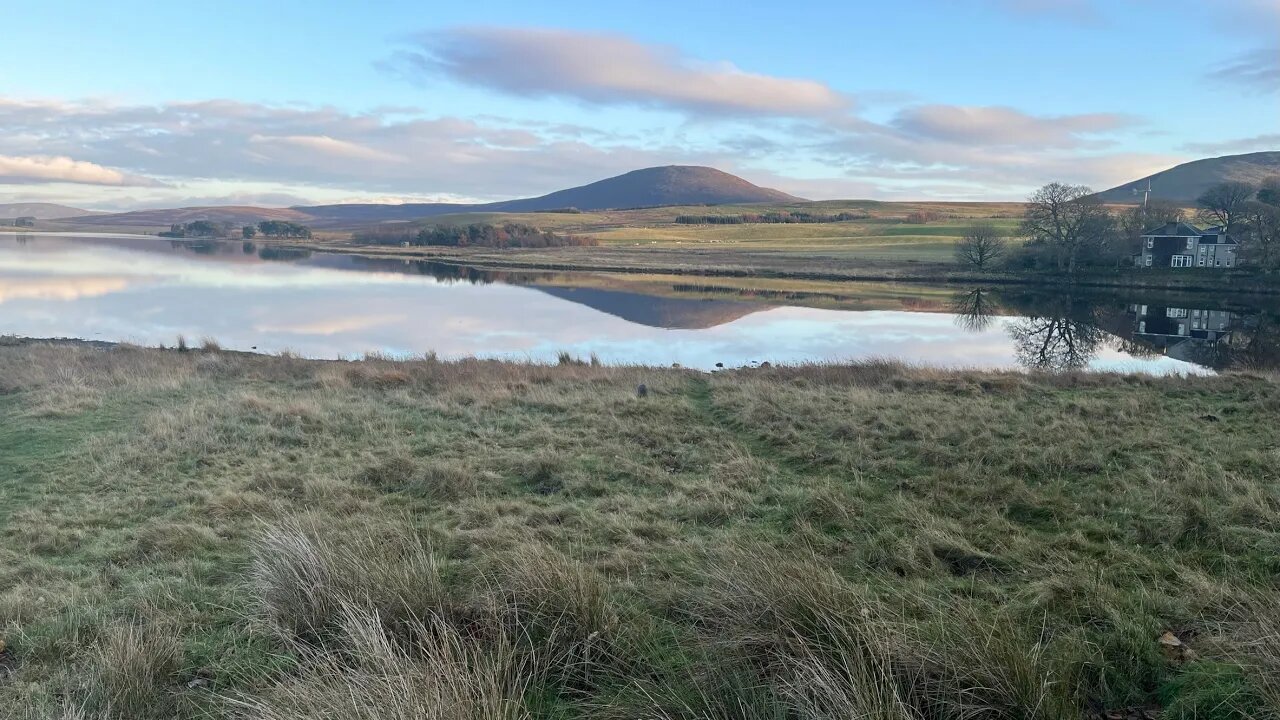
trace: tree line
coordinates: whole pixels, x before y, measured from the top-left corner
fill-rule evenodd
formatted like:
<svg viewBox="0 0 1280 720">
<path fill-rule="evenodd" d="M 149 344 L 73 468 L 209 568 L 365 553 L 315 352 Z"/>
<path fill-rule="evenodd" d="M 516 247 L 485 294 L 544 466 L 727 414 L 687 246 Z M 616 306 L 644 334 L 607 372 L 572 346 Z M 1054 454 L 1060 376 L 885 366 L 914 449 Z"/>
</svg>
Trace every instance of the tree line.
<svg viewBox="0 0 1280 720">
<path fill-rule="evenodd" d="M 160 232 L 158 236 L 173 238 L 225 238 L 231 236 L 236 226 L 230 222 L 219 222 L 207 220 L 197 220 L 187 223 L 176 223 L 171 225 L 169 230 Z M 312 232 L 309 227 L 297 223 L 282 221 L 264 221 L 255 225 L 245 225 L 240 230 L 240 235 L 245 239 L 251 239 L 259 234 L 272 238 L 312 238 Z"/>
<path fill-rule="evenodd" d="M 765 213 L 723 214 L 696 215 L 690 214 L 678 215 L 675 219 L 674 223 L 697 225 L 707 224 L 711 225 L 756 224 L 827 223 L 867 219 L 869 215 L 862 213 L 844 212 L 833 214 L 826 214 L 797 211 L 778 211 Z"/>
<path fill-rule="evenodd" d="M 384 228 L 374 228 L 355 233 L 354 237 L 357 241 L 375 244 L 406 244 L 418 246 L 473 247 L 502 248 L 540 248 L 574 246 L 598 246 L 598 241 L 592 237 L 569 234 L 559 234 L 530 225 L 515 223 L 506 223 L 501 225 L 487 224 L 452 225 L 436 225 L 418 229 L 410 227 Z"/>
<path fill-rule="evenodd" d="M 1030 196 L 1019 231 L 1025 242 L 1016 251 L 991 223 L 979 223 L 970 228 L 956 246 L 957 261 L 982 270 L 1002 265 L 1011 269 L 1055 269 L 1071 274 L 1082 268 L 1121 267 L 1139 251 L 1142 233 L 1168 223 L 1188 220 L 1186 211 L 1176 203 L 1158 200 L 1116 212 L 1106 207 L 1088 186 L 1053 183 L 1043 186 Z M 1226 182 L 1213 185 L 1198 198 L 1194 220 L 1221 227 L 1239 243 L 1240 263 L 1270 271 L 1280 269 L 1280 176 L 1274 176 L 1257 185 L 1241 182 Z"/>
</svg>

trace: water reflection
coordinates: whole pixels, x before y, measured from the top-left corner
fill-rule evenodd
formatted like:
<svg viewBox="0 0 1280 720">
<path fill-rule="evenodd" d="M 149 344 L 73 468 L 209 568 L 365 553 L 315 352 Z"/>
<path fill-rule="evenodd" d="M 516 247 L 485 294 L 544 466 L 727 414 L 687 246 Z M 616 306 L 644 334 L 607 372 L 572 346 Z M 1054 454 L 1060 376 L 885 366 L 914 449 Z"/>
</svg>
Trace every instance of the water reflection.
<svg viewBox="0 0 1280 720">
<path fill-rule="evenodd" d="M 976 332 L 984 331 L 1003 318 L 1020 366 L 1030 369 L 1061 371 L 1089 367 L 1103 350 L 1114 350 L 1136 359 L 1168 358 L 1214 370 L 1239 369 L 1273 369 L 1280 366 L 1280 312 L 1239 305 L 1210 305 L 1206 296 L 1183 297 L 1176 305 L 1167 300 L 1159 303 L 1123 302 L 1121 295 L 1102 293 L 1083 294 L 1068 292 L 1044 293 L 977 288 L 956 292 L 950 304 L 957 326 Z"/>
<path fill-rule="evenodd" d="M 575 274 L 534 271 L 495 271 L 426 260 L 332 254 L 244 241 L 163 240 L 133 236 L 70 237 L 27 235 L 0 237 L 0 334 L 79 337 L 156 344 L 210 336 L 232 349 L 291 350 L 313 357 L 351 356 L 370 351 L 553 360 L 562 349 L 582 357 L 594 352 L 609 363 L 680 364 L 704 368 L 764 362 L 841 361 L 883 356 L 927 365 L 1058 370 L 1085 368 L 1165 373 L 1276 366 L 1280 348 L 1276 307 L 1199 295 L 1040 292 L 1023 288 L 943 288 L 903 285 Z"/>
</svg>

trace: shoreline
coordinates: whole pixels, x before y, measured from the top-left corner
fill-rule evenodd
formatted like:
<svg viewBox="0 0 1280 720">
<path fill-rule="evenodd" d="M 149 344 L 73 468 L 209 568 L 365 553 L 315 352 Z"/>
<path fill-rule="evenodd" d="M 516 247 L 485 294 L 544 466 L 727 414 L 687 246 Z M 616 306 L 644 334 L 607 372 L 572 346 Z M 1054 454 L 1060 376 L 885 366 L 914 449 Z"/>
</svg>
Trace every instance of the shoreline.
<svg viewBox="0 0 1280 720">
<path fill-rule="evenodd" d="M 625 275 L 665 274 L 674 276 L 839 282 L 885 282 L 963 286 L 1051 286 L 1055 288 L 1124 289 L 1269 296 L 1280 295 L 1280 279 L 1257 273 L 1243 275 L 1238 271 L 1219 279 L 1203 276 L 1185 279 L 1165 274 L 1151 280 L 1133 272 L 1094 274 L 1072 278 L 1050 274 L 982 273 L 935 263 L 868 261 L 862 269 L 842 269 L 838 265 L 851 262 L 784 250 L 767 253 L 732 250 L 673 250 L 668 248 L 633 251 L 613 246 L 543 249 L 521 248 L 496 249 L 488 248 L 462 249 L 424 246 L 408 248 L 354 244 L 349 240 L 318 239 L 313 242 L 256 238 L 242 241 L 287 249 L 386 259 L 433 262 L 475 269 L 601 273 Z M 184 242 L 241 242 L 235 238 L 164 238 L 151 234 L 53 230 L 22 232 L 0 230 L 0 235 L 131 237 Z M 555 254 L 600 255 L 602 260 L 585 258 L 566 261 L 541 256 L 549 251 Z"/>
<path fill-rule="evenodd" d="M 429 250 L 322 244 L 285 243 L 278 244 L 285 248 L 387 259 L 434 262 L 461 267 L 494 270 L 585 272 L 636 275 L 662 274 L 674 276 L 841 282 L 884 282 L 968 286 L 1023 286 L 1046 285 L 1063 288 L 1097 288 L 1151 290 L 1267 296 L 1280 294 L 1280 280 L 1260 276 L 1224 278 L 1222 284 L 1207 282 L 1202 277 L 1186 281 L 1165 276 L 1157 280 L 1147 280 L 1138 275 L 1115 277 L 1092 275 L 1073 279 L 1044 274 L 979 273 L 936 266 L 935 270 L 920 272 L 907 262 L 869 271 L 790 269 L 779 266 L 728 267 L 690 266 L 667 262 L 640 264 L 608 262 L 556 262 L 539 258 L 527 259 L 494 257 L 507 250 L 479 249 L 473 253 L 449 249 Z M 795 255 L 786 259 L 804 262 L 807 256 Z M 723 261 L 743 260 L 742 253 Z M 728 255 L 735 251 L 711 251 Z M 705 255 L 690 259 L 705 261 Z M 822 258 L 812 258 L 816 265 Z M 527 249 L 511 249 L 518 253 Z"/>
</svg>

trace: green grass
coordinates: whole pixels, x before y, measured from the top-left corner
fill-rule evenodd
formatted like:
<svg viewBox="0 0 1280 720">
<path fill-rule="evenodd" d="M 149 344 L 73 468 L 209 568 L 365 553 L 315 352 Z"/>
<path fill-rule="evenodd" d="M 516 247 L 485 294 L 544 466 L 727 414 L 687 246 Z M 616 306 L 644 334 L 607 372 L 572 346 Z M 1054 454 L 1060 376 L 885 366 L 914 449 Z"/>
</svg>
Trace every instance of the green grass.
<svg viewBox="0 0 1280 720">
<path fill-rule="evenodd" d="M 750 370 L 711 375 L 667 369 L 433 361 L 337 363 L 195 351 L 0 343 L 0 708 L 15 718 L 424 718 L 1064 718 L 1147 706 L 1174 718 L 1275 718 L 1280 699 L 1279 615 L 1274 600 L 1280 576 L 1280 457 L 1273 430 L 1280 418 L 1280 386 L 1274 377 L 1162 378 L 927 371 L 890 364 Z M 1168 630 L 1185 644 L 1171 655 L 1158 640 Z"/>
</svg>

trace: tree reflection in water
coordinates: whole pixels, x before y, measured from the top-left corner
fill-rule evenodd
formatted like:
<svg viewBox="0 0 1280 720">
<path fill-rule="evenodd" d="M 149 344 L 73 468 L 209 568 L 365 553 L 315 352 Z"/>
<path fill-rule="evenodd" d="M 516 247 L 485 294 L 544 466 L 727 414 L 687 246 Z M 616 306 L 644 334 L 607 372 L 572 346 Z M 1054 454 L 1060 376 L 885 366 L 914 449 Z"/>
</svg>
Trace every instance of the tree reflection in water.
<svg viewBox="0 0 1280 720">
<path fill-rule="evenodd" d="M 1084 299 L 1066 295 L 1051 297 L 1013 294 L 999 295 L 993 290 L 975 288 L 953 295 L 950 306 L 958 326 L 976 332 L 987 330 L 1008 306 L 1012 314 L 1022 316 L 1007 323 L 1007 331 L 1014 342 L 1015 355 L 1020 365 L 1030 369 L 1060 371 L 1084 368 L 1108 342 L 1110 336 L 1100 327 L 1099 308 Z"/>
<path fill-rule="evenodd" d="M 1000 315 L 1011 316 L 1006 326 L 1019 364 L 1028 369 L 1061 371 L 1085 368 L 1103 349 L 1114 348 L 1132 357 L 1150 359 L 1165 355 L 1217 370 L 1236 369 L 1270 370 L 1280 367 L 1280 312 L 1207 297 L 1143 297 L 1136 304 L 1131 297 L 1105 293 L 1086 294 L 1075 292 L 1046 295 L 1024 290 L 970 289 L 954 294 L 949 305 L 958 326 L 976 333 L 989 329 Z M 1230 316 L 1230 325 L 1221 327 L 1178 324 L 1180 318 L 1209 318 L 1210 310 L 1198 306 L 1214 306 L 1213 316 Z M 1162 320 L 1154 330 L 1151 323 L 1167 317 L 1174 320 Z"/>
<path fill-rule="evenodd" d="M 1081 369 L 1089 364 L 1100 350 L 1106 347 L 1108 336 L 1101 328 L 1087 321 L 1076 320 L 1065 314 L 1060 314 L 1025 317 L 1009 324 L 1008 331 L 1015 344 L 1015 353 L 1019 363 L 1030 369 L 1060 371 Z"/>
<path fill-rule="evenodd" d="M 977 288 L 967 291 L 958 293 L 950 300 L 950 308 L 955 317 L 956 325 L 966 330 L 978 332 L 988 329 L 1000 314 L 1002 307 L 998 301 L 994 292 L 984 288 Z"/>
</svg>

